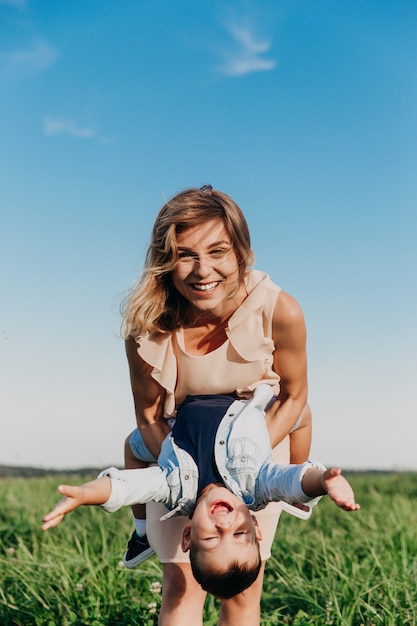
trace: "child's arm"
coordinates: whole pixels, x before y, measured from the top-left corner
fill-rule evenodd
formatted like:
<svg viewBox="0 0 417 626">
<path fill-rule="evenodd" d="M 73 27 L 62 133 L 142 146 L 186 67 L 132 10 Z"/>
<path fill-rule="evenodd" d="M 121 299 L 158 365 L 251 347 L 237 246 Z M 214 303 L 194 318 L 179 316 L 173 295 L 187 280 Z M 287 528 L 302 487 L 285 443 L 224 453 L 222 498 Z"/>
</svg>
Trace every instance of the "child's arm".
<svg viewBox="0 0 417 626">
<path fill-rule="evenodd" d="M 309 468 L 305 473 L 302 479 L 302 489 L 307 495 L 313 498 L 327 494 L 335 503 L 338 506 L 345 510 L 350 511 L 358 510 L 361 506 L 355 502 L 354 493 L 352 488 L 348 481 L 342 476 L 340 468 L 330 468 L 324 471 L 316 468 Z"/>
<path fill-rule="evenodd" d="M 65 515 L 73 511 L 83 505 L 102 505 L 109 499 L 111 492 L 111 481 L 109 476 L 104 476 L 79 486 L 60 485 L 57 490 L 65 496 L 58 503 L 52 511 L 43 517 L 43 522 L 42 529 L 47 530 L 56 526 L 64 519 Z"/>
</svg>

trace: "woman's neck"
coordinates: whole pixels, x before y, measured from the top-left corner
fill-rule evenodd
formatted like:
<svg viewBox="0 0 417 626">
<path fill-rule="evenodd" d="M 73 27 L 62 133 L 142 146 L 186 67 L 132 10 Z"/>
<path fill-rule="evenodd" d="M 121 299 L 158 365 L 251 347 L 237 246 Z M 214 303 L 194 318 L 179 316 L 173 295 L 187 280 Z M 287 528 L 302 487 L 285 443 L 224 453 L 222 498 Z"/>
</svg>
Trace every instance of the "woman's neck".
<svg viewBox="0 0 417 626">
<path fill-rule="evenodd" d="M 187 312 L 185 320 L 183 324 L 184 328 L 191 328 L 204 327 L 211 330 L 215 327 L 221 328 L 225 328 L 229 319 L 247 297 L 247 293 L 245 285 L 241 285 L 238 291 L 230 298 L 224 301 L 214 309 L 202 310 L 196 307 L 190 306 Z"/>
</svg>

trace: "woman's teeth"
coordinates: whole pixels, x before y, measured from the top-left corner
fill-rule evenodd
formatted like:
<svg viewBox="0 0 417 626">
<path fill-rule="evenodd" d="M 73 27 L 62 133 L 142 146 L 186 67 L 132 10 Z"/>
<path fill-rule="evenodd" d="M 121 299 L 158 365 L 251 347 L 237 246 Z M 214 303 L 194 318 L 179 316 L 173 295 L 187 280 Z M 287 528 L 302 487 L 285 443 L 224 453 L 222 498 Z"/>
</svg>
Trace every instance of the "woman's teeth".
<svg viewBox="0 0 417 626">
<path fill-rule="evenodd" d="M 194 283 L 193 288 L 199 291 L 208 291 L 215 288 L 218 284 L 218 282 L 212 282 L 214 283 L 202 284 L 195 284 Z"/>
</svg>

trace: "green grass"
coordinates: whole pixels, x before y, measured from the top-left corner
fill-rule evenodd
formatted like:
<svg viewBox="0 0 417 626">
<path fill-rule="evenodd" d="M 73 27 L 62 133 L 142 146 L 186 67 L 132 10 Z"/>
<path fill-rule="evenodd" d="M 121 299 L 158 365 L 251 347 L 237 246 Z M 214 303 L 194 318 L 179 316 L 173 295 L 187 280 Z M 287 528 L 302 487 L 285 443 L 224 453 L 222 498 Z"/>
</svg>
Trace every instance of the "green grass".
<svg viewBox="0 0 417 626">
<path fill-rule="evenodd" d="M 362 508 L 358 513 L 346 514 L 324 498 L 307 523 L 284 514 L 279 525 L 271 559 L 267 563 L 261 611 L 261 626 L 289 624 L 296 626 L 313 625 L 368 626 L 417 626 L 417 474 L 351 474 L 350 478 Z M 0 625 L 5 626 L 100 626 L 107 625 L 152 626 L 156 624 L 161 598 L 162 569 L 155 556 L 135 570 L 128 570 L 120 564 L 125 543 L 131 532 L 131 516 L 127 509 L 108 515 L 93 507 L 83 509 L 70 516 L 57 528 L 45 533 L 40 530 L 40 519 L 57 501 L 56 485 L 62 482 L 80 483 L 85 478 L 69 477 L 27 478 L 9 478 L 0 480 Z M 216 625 L 217 602 L 209 597 L 205 609 L 205 626 Z"/>
</svg>

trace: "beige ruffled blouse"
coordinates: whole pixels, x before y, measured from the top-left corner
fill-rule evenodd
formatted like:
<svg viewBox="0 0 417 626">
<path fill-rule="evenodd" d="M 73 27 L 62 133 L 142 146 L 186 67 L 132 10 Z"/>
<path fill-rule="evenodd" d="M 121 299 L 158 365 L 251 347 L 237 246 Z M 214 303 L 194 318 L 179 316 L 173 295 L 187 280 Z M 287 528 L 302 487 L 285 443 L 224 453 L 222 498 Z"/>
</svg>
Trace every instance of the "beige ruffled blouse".
<svg viewBox="0 0 417 626">
<path fill-rule="evenodd" d="M 272 318 L 275 305 L 281 289 L 271 281 L 268 275 L 257 270 L 250 270 L 246 278 L 247 296 L 231 317 L 226 328 L 227 339 L 221 346 L 205 355 L 188 355 L 185 349 L 183 328 L 171 333 L 149 333 L 139 336 L 136 340 L 138 344 L 138 355 L 153 367 L 152 376 L 166 391 L 164 406 L 164 414 L 166 418 L 175 416 L 176 406 L 185 399 L 186 395 L 236 393 L 240 396 L 248 397 L 260 382 L 272 384 L 276 396 L 279 392 L 279 377 L 273 370 L 273 354 L 275 347 L 272 338 Z"/>
</svg>

